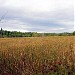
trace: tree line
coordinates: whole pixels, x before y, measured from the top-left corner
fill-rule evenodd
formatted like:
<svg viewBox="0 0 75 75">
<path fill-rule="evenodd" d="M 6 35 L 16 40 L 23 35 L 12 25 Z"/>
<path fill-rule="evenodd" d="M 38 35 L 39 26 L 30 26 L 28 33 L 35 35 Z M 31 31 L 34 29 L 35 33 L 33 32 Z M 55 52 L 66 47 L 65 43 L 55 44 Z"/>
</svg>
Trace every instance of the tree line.
<svg viewBox="0 0 75 75">
<path fill-rule="evenodd" d="M 3 30 L 1 27 L 0 32 L 0 37 L 37 37 L 50 36 L 71 36 L 75 35 L 75 31 L 72 33 L 65 32 L 63 33 L 43 33 L 31 32 L 23 32 L 11 31 Z"/>
</svg>

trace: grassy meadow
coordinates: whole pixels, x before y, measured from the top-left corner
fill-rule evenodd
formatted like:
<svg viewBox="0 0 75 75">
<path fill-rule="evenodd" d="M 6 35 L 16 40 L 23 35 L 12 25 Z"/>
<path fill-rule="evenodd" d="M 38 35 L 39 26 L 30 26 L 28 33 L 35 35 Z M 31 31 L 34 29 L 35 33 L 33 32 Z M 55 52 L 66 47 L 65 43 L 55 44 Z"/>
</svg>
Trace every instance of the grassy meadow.
<svg viewBox="0 0 75 75">
<path fill-rule="evenodd" d="M 24 38 L 0 38 L 0 75 L 75 75 L 75 43 L 74 43 L 75 41 L 74 36 L 52 36 L 48 37 L 32 37 L 28 38 L 30 37 Z"/>
</svg>

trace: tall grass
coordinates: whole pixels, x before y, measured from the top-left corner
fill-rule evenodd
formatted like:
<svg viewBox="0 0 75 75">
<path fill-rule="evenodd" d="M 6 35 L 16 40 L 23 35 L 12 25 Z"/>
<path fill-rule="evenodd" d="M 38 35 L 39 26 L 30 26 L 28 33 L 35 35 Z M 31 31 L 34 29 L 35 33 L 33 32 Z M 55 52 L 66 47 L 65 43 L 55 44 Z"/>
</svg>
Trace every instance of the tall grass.
<svg viewBox="0 0 75 75">
<path fill-rule="evenodd" d="M 74 44 L 75 40 L 74 37 L 70 36 L 65 37 L 61 36 L 62 37 L 54 36 L 56 37 L 51 36 L 53 37 L 38 37 L 32 38 L 34 37 L 30 38 L 0 38 L 0 75 L 75 75 L 75 42 Z"/>
</svg>

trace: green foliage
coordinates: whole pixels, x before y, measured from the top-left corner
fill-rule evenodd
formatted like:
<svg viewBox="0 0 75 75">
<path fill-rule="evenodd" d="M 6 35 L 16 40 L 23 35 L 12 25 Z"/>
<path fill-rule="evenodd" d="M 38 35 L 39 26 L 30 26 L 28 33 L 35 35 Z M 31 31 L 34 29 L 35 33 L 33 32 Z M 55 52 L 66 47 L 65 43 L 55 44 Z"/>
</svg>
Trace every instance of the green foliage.
<svg viewBox="0 0 75 75">
<path fill-rule="evenodd" d="M 74 30 L 73 35 L 75 35 L 75 31 Z"/>
<path fill-rule="evenodd" d="M 3 30 L 1 27 L 0 33 L 0 37 L 38 37 L 51 36 L 70 36 L 75 35 L 75 31 L 72 33 L 66 33 L 68 32 L 62 33 L 43 33 L 31 32 L 23 32 L 11 31 Z"/>
</svg>

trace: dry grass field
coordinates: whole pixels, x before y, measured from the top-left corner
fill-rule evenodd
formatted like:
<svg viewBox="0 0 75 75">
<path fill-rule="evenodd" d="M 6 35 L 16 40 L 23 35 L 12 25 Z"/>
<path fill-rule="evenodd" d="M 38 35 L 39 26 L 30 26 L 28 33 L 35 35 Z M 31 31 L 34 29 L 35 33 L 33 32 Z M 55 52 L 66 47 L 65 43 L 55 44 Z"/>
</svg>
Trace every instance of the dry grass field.
<svg viewBox="0 0 75 75">
<path fill-rule="evenodd" d="M 75 37 L 71 36 L 51 36 L 49 37 L 39 37 L 23 38 L 0 38 L 0 75 L 75 75 L 75 51 L 74 53 L 75 49 L 75 39 L 74 39 Z"/>
</svg>

